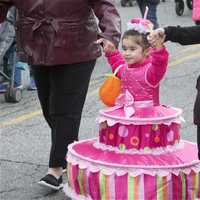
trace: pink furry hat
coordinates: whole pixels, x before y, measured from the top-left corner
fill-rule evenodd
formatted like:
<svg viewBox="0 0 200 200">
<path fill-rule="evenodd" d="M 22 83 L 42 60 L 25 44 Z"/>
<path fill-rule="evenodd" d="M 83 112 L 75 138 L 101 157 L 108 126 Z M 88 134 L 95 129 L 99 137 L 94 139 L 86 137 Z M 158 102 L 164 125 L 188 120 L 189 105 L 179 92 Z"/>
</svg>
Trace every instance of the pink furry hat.
<svg viewBox="0 0 200 200">
<path fill-rule="evenodd" d="M 133 30 L 131 29 L 138 31 L 139 33 L 143 33 L 145 34 L 151 32 L 153 29 L 153 23 L 149 20 L 146 19 L 148 11 L 148 7 L 146 7 L 145 14 L 144 13 L 144 18 L 134 18 L 130 21 L 127 24 L 127 30 Z"/>
</svg>

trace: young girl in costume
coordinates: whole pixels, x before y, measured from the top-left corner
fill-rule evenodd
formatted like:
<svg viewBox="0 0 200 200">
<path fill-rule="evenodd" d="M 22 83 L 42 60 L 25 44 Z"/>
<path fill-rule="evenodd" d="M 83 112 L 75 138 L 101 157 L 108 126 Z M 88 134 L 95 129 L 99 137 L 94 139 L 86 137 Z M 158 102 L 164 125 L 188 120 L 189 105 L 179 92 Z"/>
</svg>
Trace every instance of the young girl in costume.
<svg viewBox="0 0 200 200">
<path fill-rule="evenodd" d="M 166 72 L 168 60 L 168 53 L 163 44 L 165 38 L 161 37 L 155 42 L 154 47 L 150 47 L 147 38 L 148 34 L 152 31 L 153 27 L 152 23 L 148 20 L 136 18 L 128 22 L 128 30 L 124 34 L 122 38 L 122 53 L 120 52 L 111 45 L 103 50 L 113 71 L 118 70 L 117 77 L 121 79 L 121 94 L 115 99 L 115 106 L 101 112 L 107 115 L 113 115 L 119 118 L 127 118 L 136 119 L 138 122 L 146 118 L 154 120 L 157 119 L 161 120 L 170 117 L 178 116 L 181 113 L 175 109 L 160 105 L 159 98 L 159 84 Z"/>
<path fill-rule="evenodd" d="M 147 35 L 152 29 L 152 24 L 148 21 L 144 19 L 133 19 L 128 24 L 128 29 L 124 34 L 122 38 L 122 54 L 112 45 L 107 43 L 104 50 L 112 69 L 121 81 L 121 90 L 114 103 L 99 112 L 98 122 L 99 126 L 99 138 L 88 139 L 70 144 L 68 148 L 67 160 L 68 164 L 67 171 L 67 183 L 64 188 L 66 194 L 76 200 L 134 200 L 138 199 L 143 200 L 157 200 L 164 199 L 168 200 L 191 199 L 200 198 L 200 180 L 199 176 L 200 168 L 200 162 L 197 157 L 197 149 L 195 144 L 180 140 L 180 138 L 181 110 L 179 109 L 161 105 L 159 101 L 159 84 L 167 69 L 168 55 L 167 51 L 163 45 L 164 38 L 159 38 L 151 48 L 147 41 Z M 102 39 L 97 42 L 104 42 Z"/>
</svg>

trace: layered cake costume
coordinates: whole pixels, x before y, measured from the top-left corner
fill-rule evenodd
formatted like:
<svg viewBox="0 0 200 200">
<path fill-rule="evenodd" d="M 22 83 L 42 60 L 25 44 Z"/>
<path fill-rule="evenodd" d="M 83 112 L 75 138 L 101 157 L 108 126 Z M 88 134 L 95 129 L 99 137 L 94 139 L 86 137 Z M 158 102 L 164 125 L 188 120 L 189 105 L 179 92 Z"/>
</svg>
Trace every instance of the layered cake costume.
<svg viewBox="0 0 200 200">
<path fill-rule="evenodd" d="M 200 162 L 197 156 L 197 148 L 195 144 L 180 139 L 181 113 L 181 109 L 159 104 L 159 84 L 166 71 L 168 58 L 168 54 L 165 48 L 161 49 L 152 49 L 150 55 L 143 63 L 128 65 L 124 60 L 119 51 L 106 54 L 113 71 L 118 70 L 117 75 L 121 81 L 121 92 L 115 101 L 115 105 L 101 110 L 97 119 L 99 126 L 99 137 L 95 139 L 89 139 L 71 144 L 66 158 L 68 163 L 67 172 L 67 183 L 64 188 L 66 195 L 74 199 L 95 200 L 190 200 L 200 198 Z M 141 19 L 133 19 L 129 27 L 139 31 L 146 31 L 146 21 Z"/>
</svg>

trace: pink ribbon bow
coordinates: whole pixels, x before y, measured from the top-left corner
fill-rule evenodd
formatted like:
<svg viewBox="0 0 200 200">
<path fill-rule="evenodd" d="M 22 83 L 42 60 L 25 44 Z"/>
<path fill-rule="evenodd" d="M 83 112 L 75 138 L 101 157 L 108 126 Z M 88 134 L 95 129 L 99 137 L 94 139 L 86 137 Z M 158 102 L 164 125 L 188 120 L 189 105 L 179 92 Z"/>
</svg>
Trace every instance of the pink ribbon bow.
<svg viewBox="0 0 200 200">
<path fill-rule="evenodd" d="M 123 107 L 124 111 L 126 117 L 132 117 L 130 116 L 134 115 L 135 111 L 134 106 L 134 99 L 131 93 L 127 90 L 126 89 L 125 93 L 120 94 L 117 98 L 115 102 L 116 108 L 116 109 L 119 108 Z"/>
</svg>

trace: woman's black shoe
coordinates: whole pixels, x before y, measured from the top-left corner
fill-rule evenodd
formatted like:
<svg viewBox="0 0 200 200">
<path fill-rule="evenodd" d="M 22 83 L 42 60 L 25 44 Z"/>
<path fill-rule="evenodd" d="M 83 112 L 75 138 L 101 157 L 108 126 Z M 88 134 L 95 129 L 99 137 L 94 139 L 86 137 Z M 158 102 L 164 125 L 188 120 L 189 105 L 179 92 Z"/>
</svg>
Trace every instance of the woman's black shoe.
<svg viewBox="0 0 200 200">
<path fill-rule="evenodd" d="M 57 179 L 57 178 L 50 174 L 48 174 L 42 178 L 38 183 L 39 184 L 43 186 L 45 186 L 54 190 L 61 190 L 59 189 L 63 188 L 62 177 L 61 175 L 60 178 Z"/>
</svg>

